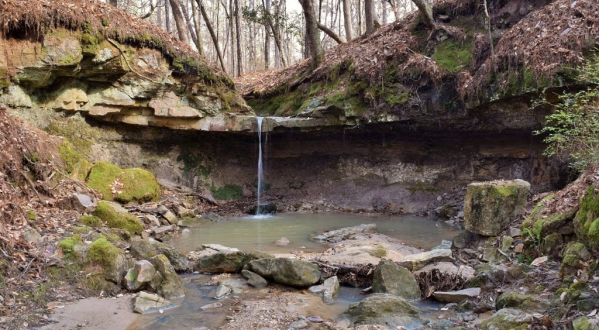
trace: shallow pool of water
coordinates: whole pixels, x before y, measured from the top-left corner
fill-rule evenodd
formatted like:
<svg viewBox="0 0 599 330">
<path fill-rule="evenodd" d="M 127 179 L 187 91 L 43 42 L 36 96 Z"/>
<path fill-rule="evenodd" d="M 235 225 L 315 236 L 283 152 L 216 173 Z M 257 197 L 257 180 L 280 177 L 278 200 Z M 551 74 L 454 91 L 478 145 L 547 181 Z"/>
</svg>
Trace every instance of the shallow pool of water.
<svg viewBox="0 0 599 330">
<path fill-rule="evenodd" d="M 225 222 L 211 223 L 195 228 L 190 228 L 190 232 L 168 242 L 181 251 L 193 251 L 201 244 L 220 244 L 225 246 L 238 248 L 244 251 L 259 250 L 271 253 L 288 253 L 292 251 L 301 249 L 306 252 L 316 252 L 325 250 L 325 246 L 309 239 L 315 235 L 325 231 L 367 223 L 377 223 L 378 232 L 398 239 L 410 246 L 426 249 L 430 249 L 440 244 L 442 239 L 451 239 L 458 233 L 458 229 L 426 217 L 410 216 L 376 216 L 345 214 L 319 214 L 285 213 L 267 217 L 257 218 L 253 217 L 233 218 Z M 286 237 L 291 242 L 286 246 L 277 246 L 273 242 L 281 237 Z"/>
</svg>

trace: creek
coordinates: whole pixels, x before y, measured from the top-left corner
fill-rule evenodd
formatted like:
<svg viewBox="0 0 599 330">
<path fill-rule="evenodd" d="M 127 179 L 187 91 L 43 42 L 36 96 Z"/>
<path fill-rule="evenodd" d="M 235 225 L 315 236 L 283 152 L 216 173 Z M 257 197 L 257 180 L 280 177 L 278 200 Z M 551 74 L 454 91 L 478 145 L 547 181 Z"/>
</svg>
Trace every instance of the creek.
<svg viewBox="0 0 599 330">
<path fill-rule="evenodd" d="M 190 233 L 182 235 L 168 242 L 181 251 L 195 250 L 200 244 L 219 244 L 240 249 L 245 251 L 258 250 L 278 254 L 283 254 L 299 250 L 306 252 L 320 252 L 326 250 L 327 246 L 310 240 L 311 236 L 324 231 L 367 223 L 376 223 L 379 232 L 398 239 L 412 246 L 429 249 L 440 244 L 442 239 L 450 239 L 457 234 L 456 228 L 426 217 L 408 216 L 378 216 L 346 214 L 313 214 L 288 213 L 269 216 L 252 216 L 228 219 L 228 221 L 204 224 L 190 229 Z M 236 275 L 223 279 L 235 289 L 229 297 L 219 301 L 213 298 L 216 286 L 207 284 L 212 280 L 210 275 L 183 275 L 182 279 L 186 289 L 186 297 L 175 301 L 178 307 L 163 312 L 140 316 L 127 330 L 191 329 L 205 327 L 211 329 L 217 328 L 226 322 L 226 316 L 246 300 L 260 299 L 264 292 L 247 286 L 242 276 Z M 301 315 L 317 315 L 326 319 L 333 319 L 346 310 L 350 303 L 357 302 L 366 297 L 360 293 L 360 289 L 342 286 L 338 299 L 334 304 L 324 304 L 320 298 L 305 291 L 298 290 L 301 302 L 297 307 Z M 431 318 L 439 310 L 439 305 L 426 302 L 417 304 Z M 273 241 L 284 236 L 291 242 L 286 246 L 277 246 Z M 217 302 L 223 303 L 222 307 L 202 311 L 201 307 Z"/>
</svg>

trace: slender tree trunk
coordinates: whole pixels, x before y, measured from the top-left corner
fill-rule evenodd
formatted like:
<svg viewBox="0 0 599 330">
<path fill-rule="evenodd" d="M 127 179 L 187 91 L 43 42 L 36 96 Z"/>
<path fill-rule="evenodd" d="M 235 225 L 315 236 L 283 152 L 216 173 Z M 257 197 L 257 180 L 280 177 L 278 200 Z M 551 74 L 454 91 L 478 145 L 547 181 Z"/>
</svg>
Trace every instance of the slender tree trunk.
<svg viewBox="0 0 599 330">
<path fill-rule="evenodd" d="M 228 13 L 229 18 L 228 22 L 229 26 L 230 36 L 230 53 L 229 57 L 231 69 L 230 73 L 232 74 L 230 75 L 235 75 L 236 71 L 235 70 L 235 30 L 233 10 L 233 0 L 229 0 L 229 15 Z"/>
<path fill-rule="evenodd" d="M 364 4 L 366 29 L 366 35 L 370 35 L 375 32 L 374 22 L 375 20 L 375 15 L 374 0 L 364 0 Z"/>
<path fill-rule="evenodd" d="M 165 12 L 165 23 L 167 32 L 171 33 L 170 18 L 170 6 L 168 2 L 170 0 L 164 0 Z"/>
<path fill-rule="evenodd" d="M 181 8 L 183 12 L 183 16 L 184 16 L 188 33 L 196 47 L 197 48 L 199 49 L 199 43 L 198 39 L 197 34 L 193 25 L 192 24 L 192 20 L 185 5 L 182 5 Z M 192 3 L 193 5 L 193 0 Z"/>
<path fill-rule="evenodd" d="M 192 10 L 192 18 L 197 38 L 197 45 L 198 51 L 200 55 L 204 56 L 204 51 L 202 42 L 201 31 L 198 17 L 197 8 L 196 2 L 193 0 L 191 0 Z"/>
<path fill-rule="evenodd" d="M 304 16 L 306 23 L 306 43 L 309 44 L 311 57 L 311 64 L 310 66 L 312 70 L 316 69 L 322 62 L 324 58 L 324 51 L 321 45 L 317 25 L 317 21 L 315 16 L 313 7 L 312 0 L 299 0 L 300 4 L 302 5 Z"/>
<path fill-rule="evenodd" d="M 162 4 L 161 6 L 158 2 L 157 15 L 157 26 L 161 28 L 164 28 L 163 13 L 162 8 Z"/>
<path fill-rule="evenodd" d="M 362 27 L 362 13 L 361 4 L 361 0 L 357 0 L 357 8 L 358 26 L 358 36 L 362 35 L 363 28 Z"/>
<path fill-rule="evenodd" d="M 317 25 L 319 29 L 326 33 L 326 34 L 334 40 L 339 44 L 345 43 L 346 42 L 333 31 L 327 27 L 319 23 Z"/>
<path fill-rule="evenodd" d="M 169 0 L 171 5 L 179 38 L 181 41 L 187 44 L 189 43 L 187 35 L 187 31 L 185 25 L 183 15 L 182 16 L 179 0 Z"/>
<path fill-rule="evenodd" d="M 270 47 L 270 36 L 269 29 L 271 28 L 270 24 L 270 20 L 269 16 L 267 16 L 267 23 L 265 26 L 265 36 L 264 53 L 265 69 L 267 70 L 269 69 Z M 265 15 L 271 15 L 270 14 L 270 0 L 264 0 Z"/>
<path fill-rule="evenodd" d="M 419 11 L 424 23 L 426 24 L 428 28 L 432 30 L 436 28 L 433 16 L 432 9 L 428 2 L 425 0 L 413 0 L 411 1 L 415 4 Z"/>
<path fill-rule="evenodd" d="M 118 0 L 109 0 L 109 4 L 113 6 L 118 7 Z"/>
<path fill-rule="evenodd" d="M 387 0 L 382 0 L 382 18 L 383 24 L 387 24 L 388 20 L 388 5 Z"/>
<path fill-rule="evenodd" d="M 208 18 L 208 16 L 204 7 L 201 1 L 202 0 L 196 0 L 203 18 L 208 29 L 214 44 L 217 55 L 221 65 L 222 70 L 226 72 L 226 70 L 224 62 L 221 51 L 219 46 L 217 37 Z"/>
<path fill-rule="evenodd" d="M 241 45 L 242 41 L 241 22 L 241 13 L 239 9 L 239 0 L 234 0 L 235 10 L 235 15 L 237 47 L 237 76 L 243 75 L 243 66 L 242 49 Z"/>
</svg>

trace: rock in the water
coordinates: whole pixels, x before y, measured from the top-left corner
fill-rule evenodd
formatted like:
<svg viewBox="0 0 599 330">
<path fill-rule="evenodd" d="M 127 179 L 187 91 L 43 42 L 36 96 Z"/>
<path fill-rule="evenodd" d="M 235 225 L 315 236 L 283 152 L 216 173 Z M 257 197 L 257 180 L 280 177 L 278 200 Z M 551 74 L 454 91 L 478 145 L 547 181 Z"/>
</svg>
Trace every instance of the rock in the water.
<svg viewBox="0 0 599 330">
<path fill-rule="evenodd" d="M 479 327 L 483 330 L 496 330 L 515 329 L 519 327 L 524 325 L 529 324 L 533 321 L 533 316 L 522 311 L 516 309 L 506 308 L 507 309 L 502 309 L 494 314 L 493 316 L 488 319 L 483 321 Z"/>
<path fill-rule="evenodd" d="M 124 279 L 126 289 L 131 291 L 135 291 L 143 289 L 147 284 L 151 282 L 155 275 L 156 271 L 155 267 L 148 261 L 146 260 L 136 261 L 134 268 L 130 269 L 127 273 Z"/>
<path fill-rule="evenodd" d="M 352 227 L 348 227 L 330 231 L 325 233 L 319 234 L 312 239 L 319 241 L 323 241 L 335 243 L 348 238 L 354 235 L 359 234 L 376 233 L 377 229 L 376 224 L 363 224 L 356 226 Z"/>
<path fill-rule="evenodd" d="M 255 273 L 248 270 L 242 270 L 242 275 L 248 280 L 247 283 L 250 286 L 256 288 L 263 288 L 267 286 L 268 286 L 268 281 L 266 280 L 261 276 Z"/>
<path fill-rule="evenodd" d="M 482 289 L 478 288 L 470 288 L 456 291 L 446 292 L 437 291 L 432 294 L 438 300 L 442 302 L 453 303 L 459 303 L 464 300 L 471 299 L 475 298 L 480 295 Z"/>
<path fill-rule="evenodd" d="M 238 273 L 241 271 L 246 259 L 246 254 L 240 251 L 235 252 L 217 252 L 217 253 L 199 258 L 195 266 L 195 270 L 204 273 Z"/>
<path fill-rule="evenodd" d="M 202 244 L 198 249 L 198 250 L 207 249 L 207 248 L 210 249 L 220 252 L 239 252 L 240 250 L 236 248 L 227 247 L 219 244 Z"/>
<path fill-rule="evenodd" d="M 172 299 L 181 297 L 185 296 L 185 291 L 181 280 L 170 263 L 167 257 L 162 254 L 160 254 L 148 260 L 151 262 L 162 277 L 162 281 L 158 287 L 157 292 L 163 296 L 167 299 Z"/>
<path fill-rule="evenodd" d="M 509 181 L 498 181 L 474 183 L 469 184 L 468 187 L 464 205 L 465 223 L 465 229 L 474 233 L 487 236 L 497 236 L 506 227 L 519 215 L 523 212 L 530 189 L 530 183 L 519 179 Z"/>
<path fill-rule="evenodd" d="M 189 261 L 178 251 L 170 245 L 153 240 L 146 240 L 137 238 L 131 239 L 130 252 L 134 258 L 147 260 L 158 254 L 164 254 L 177 272 L 185 272 L 189 270 Z"/>
<path fill-rule="evenodd" d="M 299 287 L 307 287 L 317 283 L 320 279 L 320 271 L 319 267 L 309 262 L 296 259 L 282 258 L 266 258 L 254 260 L 249 263 L 251 270 L 260 275 L 266 278 L 271 278 L 276 282 L 282 284 Z"/>
<path fill-rule="evenodd" d="M 335 302 L 339 293 L 339 289 L 340 287 L 339 282 L 337 276 L 333 276 L 325 280 L 323 284 L 324 289 L 323 292 L 323 301 L 328 304 Z"/>
<path fill-rule="evenodd" d="M 422 325 L 426 322 L 421 316 L 419 309 L 413 305 L 406 299 L 388 294 L 372 294 L 358 303 L 351 304 L 349 308 L 343 315 L 348 317 L 352 326 L 356 326 L 366 324 L 378 324 L 396 328 L 399 327 L 412 328 L 416 328 Z"/>
<path fill-rule="evenodd" d="M 420 298 L 421 292 L 418 284 L 415 279 L 414 275 L 407 269 L 389 260 L 382 260 L 376 267 L 373 274 L 372 293 L 387 293 L 407 299 L 415 299 Z"/>
<path fill-rule="evenodd" d="M 274 241 L 275 245 L 284 246 L 288 245 L 291 242 L 285 237 L 281 237 Z"/>
<path fill-rule="evenodd" d="M 137 296 L 134 301 L 134 312 L 138 313 L 143 314 L 172 306 L 172 303 L 156 294 L 149 293 L 141 291 Z"/>
<path fill-rule="evenodd" d="M 409 255 L 405 257 L 403 265 L 410 270 L 415 271 L 431 263 L 436 262 L 449 261 L 453 261 L 452 251 L 448 249 L 438 249 L 420 253 Z"/>
<path fill-rule="evenodd" d="M 218 300 L 225 298 L 231 291 L 231 288 L 227 286 L 223 285 L 218 285 L 215 291 L 215 295 L 214 298 Z"/>
</svg>

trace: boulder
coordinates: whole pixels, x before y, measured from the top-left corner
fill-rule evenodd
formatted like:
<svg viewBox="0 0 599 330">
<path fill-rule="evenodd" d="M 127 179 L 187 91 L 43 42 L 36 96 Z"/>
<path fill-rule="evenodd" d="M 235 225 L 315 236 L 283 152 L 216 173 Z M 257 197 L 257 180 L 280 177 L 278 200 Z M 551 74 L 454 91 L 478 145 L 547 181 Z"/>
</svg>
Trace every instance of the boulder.
<svg viewBox="0 0 599 330">
<path fill-rule="evenodd" d="M 185 272 L 189 270 L 189 261 L 177 250 L 173 247 L 167 244 L 151 240 L 147 240 L 136 238 L 131 240 L 130 247 L 130 253 L 135 258 L 145 260 L 149 259 L 158 254 L 164 254 L 177 272 Z"/>
<path fill-rule="evenodd" d="M 103 221 L 106 222 L 109 227 L 114 228 L 126 229 L 132 235 L 140 234 L 143 230 L 143 225 L 140 219 L 127 212 L 127 210 L 121 207 L 119 204 L 107 201 L 100 201 L 93 213 L 93 215 L 99 218 Z"/>
<path fill-rule="evenodd" d="M 461 290 L 448 292 L 434 291 L 433 296 L 439 301 L 449 303 L 459 303 L 467 299 L 473 299 L 479 296 L 481 292 L 481 288 L 470 288 Z"/>
<path fill-rule="evenodd" d="M 129 270 L 125 276 L 124 281 L 125 287 L 130 291 L 136 291 L 144 289 L 146 285 L 150 283 L 154 278 L 156 271 L 155 267 L 148 261 L 146 260 L 136 261 L 134 268 L 129 269 Z"/>
<path fill-rule="evenodd" d="M 215 290 L 215 294 L 214 298 L 218 300 L 225 298 L 231 291 L 231 288 L 227 286 L 221 284 L 217 286 L 217 287 Z"/>
<path fill-rule="evenodd" d="M 454 276 L 459 276 L 465 280 L 468 280 L 474 277 L 475 271 L 472 267 L 464 265 L 457 266 L 452 263 L 448 262 L 438 262 L 433 264 L 430 264 L 414 272 L 414 275 L 418 276 L 421 272 L 429 273 L 435 269 L 439 271 L 439 273 L 443 273 L 448 274 Z"/>
<path fill-rule="evenodd" d="M 484 320 L 480 325 L 480 330 L 494 330 L 517 329 L 527 329 L 527 325 L 533 322 L 533 317 L 532 315 L 516 309 L 509 308 L 505 308 L 498 311 L 493 316 L 488 319 Z"/>
<path fill-rule="evenodd" d="M 165 255 L 161 254 L 151 258 L 149 261 L 153 264 L 157 271 L 162 276 L 162 280 L 158 286 L 157 291 L 158 293 L 167 299 L 172 299 L 181 297 L 185 296 L 185 291 L 181 280 L 170 263 Z"/>
<path fill-rule="evenodd" d="M 323 241 L 328 242 L 335 243 L 348 238 L 354 235 L 359 234 L 376 233 L 377 229 L 376 224 L 362 224 L 357 226 L 343 228 L 331 231 L 317 235 L 313 239 L 317 241 Z"/>
<path fill-rule="evenodd" d="M 585 316 L 578 316 L 572 323 L 573 329 L 576 330 L 599 330 L 599 326 L 594 322 L 592 320 Z"/>
<path fill-rule="evenodd" d="M 252 287 L 257 288 L 263 288 L 267 286 L 268 286 L 268 281 L 266 280 L 261 276 L 255 273 L 248 270 L 244 270 L 243 269 L 242 274 L 247 280 L 247 284 Z"/>
<path fill-rule="evenodd" d="M 115 165 L 103 162 L 97 162 L 91 169 L 89 173 L 87 183 L 90 187 L 99 191 L 105 200 L 115 201 L 124 204 L 134 201 L 140 203 L 160 201 L 161 193 L 160 187 L 154 175 L 149 171 L 138 168 L 122 169 Z"/>
<path fill-rule="evenodd" d="M 242 269 L 245 263 L 246 258 L 246 254 L 240 250 L 236 252 L 218 252 L 211 255 L 200 257 L 197 261 L 194 269 L 202 273 L 239 273 Z"/>
<path fill-rule="evenodd" d="M 407 268 L 412 271 L 416 271 L 429 264 L 434 262 L 453 261 L 452 251 L 448 249 L 439 249 L 405 256 L 403 266 Z"/>
<path fill-rule="evenodd" d="M 541 311 L 549 307 L 549 302 L 542 299 L 535 295 L 522 294 L 515 292 L 507 292 L 499 296 L 497 300 L 496 306 L 498 310 L 505 308 L 516 308 L 521 310 L 530 311 Z"/>
<path fill-rule="evenodd" d="M 582 267 L 581 262 L 588 262 L 591 258 L 591 254 L 583 243 L 571 243 L 564 249 L 563 254 L 563 258 L 562 263 L 560 267 L 560 273 L 567 275 L 576 274 L 577 270 Z"/>
<path fill-rule="evenodd" d="M 339 282 L 337 276 L 333 276 L 325 280 L 323 284 L 310 287 L 309 290 L 312 293 L 321 297 L 325 303 L 329 304 L 334 303 L 337 298 L 339 291 Z"/>
<path fill-rule="evenodd" d="M 171 302 L 155 294 L 144 292 L 142 290 L 134 300 L 134 312 L 142 314 L 146 314 L 155 311 L 173 306 Z"/>
<path fill-rule="evenodd" d="M 278 283 L 298 287 L 307 287 L 317 283 L 320 279 L 320 271 L 319 267 L 309 262 L 297 259 L 281 258 L 266 258 L 264 259 L 258 259 L 249 262 L 250 269 L 257 274 L 266 278 L 271 278 Z"/>
<path fill-rule="evenodd" d="M 86 259 L 87 263 L 101 266 L 104 272 L 105 279 L 114 283 L 119 284 L 128 270 L 133 266 L 133 261 L 130 256 L 120 253 L 118 248 L 116 247 L 104 237 L 100 237 L 91 244 L 87 250 Z"/>
<path fill-rule="evenodd" d="M 419 309 L 413 305 L 406 299 L 388 294 L 372 294 L 358 303 L 351 304 L 349 308 L 343 315 L 348 318 L 352 326 L 377 324 L 395 328 L 416 328 L 426 323 L 426 322 L 421 316 Z"/>
<path fill-rule="evenodd" d="M 415 279 L 414 275 L 407 269 L 389 260 L 381 260 L 375 269 L 373 274 L 372 293 L 387 293 L 407 299 L 418 299 L 422 295 L 418 284 Z"/>
<path fill-rule="evenodd" d="M 519 215 L 523 212 L 530 189 L 530 183 L 519 179 L 509 181 L 498 181 L 475 183 L 468 184 L 464 205 L 465 229 L 473 233 L 488 236 L 497 236 Z"/>
<path fill-rule="evenodd" d="M 590 186 L 588 189 L 586 194 L 580 202 L 580 207 L 574 219 L 574 227 L 577 239 L 582 243 L 588 247 L 591 252 L 596 252 L 599 248 L 599 193 L 596 192 L 594 186 Z"/>
</svg>

